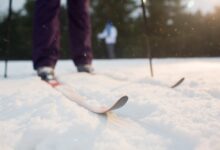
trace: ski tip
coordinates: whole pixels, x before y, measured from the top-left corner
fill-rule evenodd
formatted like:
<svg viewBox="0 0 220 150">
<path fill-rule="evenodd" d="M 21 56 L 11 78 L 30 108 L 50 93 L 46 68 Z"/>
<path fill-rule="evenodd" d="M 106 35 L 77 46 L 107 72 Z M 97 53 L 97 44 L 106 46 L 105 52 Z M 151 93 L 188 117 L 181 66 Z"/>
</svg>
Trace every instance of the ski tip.
<svg viewBox="0 0 220 150">
<path fill-rule="evenodd" d="M 174 88 L 180 85 L 185 79 L 185 77 L 182 77 L 181 79 L 176 82 L 173 86 L 170 87 L 173 88 Z"/>
<path fill-rule="evenodd" d="M 121 99 L 124 101 L 128 101 L 128 96 L 124 95 L 126 96 L 122 96 Z"/>
<path fill-rule="evenodd" d="M 124 95 L 126 96 L 123 96 L 119 99 L 117 103 L 120 103 L 124 105 L 126 102 L 127 104 L 128 98 L 128 96 Z"/>
<path fill-rule="evenodd" d="M 126 104 L 128 100 L 128 96 L 122 96 L 114 105 L 111 109 L 112 110 L 114 110 L 120 108 Z"/>
</svg>

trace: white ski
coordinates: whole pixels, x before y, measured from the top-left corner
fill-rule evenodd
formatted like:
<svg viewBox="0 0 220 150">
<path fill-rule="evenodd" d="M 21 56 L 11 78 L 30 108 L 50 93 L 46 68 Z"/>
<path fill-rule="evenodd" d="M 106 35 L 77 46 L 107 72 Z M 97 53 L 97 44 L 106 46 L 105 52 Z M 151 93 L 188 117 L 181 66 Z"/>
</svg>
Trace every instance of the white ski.
<svg viewBox="0 0 220 150">
<path fill-rule="evenodd" d="M 52 87 L 61 93 L 68 99 L 76 103 L 90 111 L 99 114 L 104 114 L 110 111 L 121 108 L 122 107 L 127 103 L 128 99 L 128 97 L 127 96 L 123 96 L 118 99 L 114 101 L 113 102 L 111 105 L 107 106 L 100 106 L 94 105 L 88 102 L 88 100 L 82 96 L 77 93 L 74 89 L 64 84 L 59 83 L 58 81 L 54 81 L 53 83 L 49 83 Z"/>
</svg>

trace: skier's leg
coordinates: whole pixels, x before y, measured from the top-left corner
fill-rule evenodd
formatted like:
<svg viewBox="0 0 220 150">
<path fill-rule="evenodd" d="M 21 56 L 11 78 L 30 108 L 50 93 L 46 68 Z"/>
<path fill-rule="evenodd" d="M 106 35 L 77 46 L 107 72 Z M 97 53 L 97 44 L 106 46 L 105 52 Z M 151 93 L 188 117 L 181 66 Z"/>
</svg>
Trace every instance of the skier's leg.
<svg viewBox="0 0 220 150">
<path fill-rule="evenodd" d="M 91 43 L 91 26 L 89 14 L 89 0 L 68 0 L 68 12 L 69 22 L 70 40 L 71 56 L 76 66 L 87 64 L 91 64 L 93 56 L 92 52 Z"/>
<path fill-rule="evenodd" d="M 114 48 L 114 44 L 108 44 L 106 45 L 107 47 L 108 57 L 111 59 L 115 58 Z"/>
<path fill-rule="evenodd" d="M 44 66 L 48 66 L 54 68 L 56 63 L 59 56 L 59 52 L 58 51 L 60 47 L 60 41 L 59 18 L 59 14 L 60 0 L 36 0 L 35 7 L 34 23 L 33 38 L 33 55 L 34 69 L 36 69 Z"/>
</svg>

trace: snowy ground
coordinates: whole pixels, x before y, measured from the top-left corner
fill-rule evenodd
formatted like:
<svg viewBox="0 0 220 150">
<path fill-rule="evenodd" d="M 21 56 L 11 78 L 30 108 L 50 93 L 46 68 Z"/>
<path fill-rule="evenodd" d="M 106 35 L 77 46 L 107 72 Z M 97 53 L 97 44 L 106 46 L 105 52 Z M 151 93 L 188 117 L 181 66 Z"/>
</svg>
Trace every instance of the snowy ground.
<svg viewBox="0 0 220 150">
<path fill-rule="evenodd" d="M 98 115 L 90 112 L 72 102 L 40 80 L 32 69 L 31 61 L 15 62 L 9 62 L 9 77 L 6 81 L 1 74 L 0 81 L 0 150 L 111 150 L 220 150 L 220 58 L 196 58 L 192 59 L 154 59 L 155 78 L 149 77 L 149 69 L 147 60 L 141 59 L 113 60 L 95 60 L 94 63 L 97 75 L 90 75 L 82 73 L 77 73 L 71 61 L 59 61 L 56 69 L 59 79 L 74 88 L 81 94 L 87 97 L 91 100 L 110 101 L 113 99 L 125 94 L 129 96 L 129 101 L 127 105 L 121 109 L 104 115 Z M 175 89 L 168 88 L 175 82 L 182 77 L 187 78 L 181 85 Z M 0 72 L 3 74 L 4 63 L 0 61 Z"/>
</svg>

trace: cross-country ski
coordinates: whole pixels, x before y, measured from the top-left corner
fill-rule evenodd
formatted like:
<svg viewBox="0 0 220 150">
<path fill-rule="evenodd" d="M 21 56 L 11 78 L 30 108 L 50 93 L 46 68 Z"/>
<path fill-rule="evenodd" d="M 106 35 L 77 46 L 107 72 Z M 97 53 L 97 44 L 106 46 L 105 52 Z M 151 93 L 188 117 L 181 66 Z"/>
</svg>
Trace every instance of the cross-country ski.
<svg viewBox="0 0 220 150">
<path fill-rule="evenodd" d="M 62 94 L 69 100 L 76 103 L 81 106 L 90 111 L 99 114 L 104 114 L 113 110 L 118 109 L 122 107 L 127 103 L 128 99 L 128 97 L 127 96 L 123 96 L 117 99 L 112 101 L 112 105 L 111 103 L 108 107 L 106 104 L 93 105 L 95 104 L 88 103 L 88 100 L 84 97 L 82 95 L 78 94 L 78 92 L 69 86 L 65 84 L 61 83 L 57 80 L 54 80 L 50 82 L 45 82 L 47 83 L 53 88 Z"/>
</svg>

